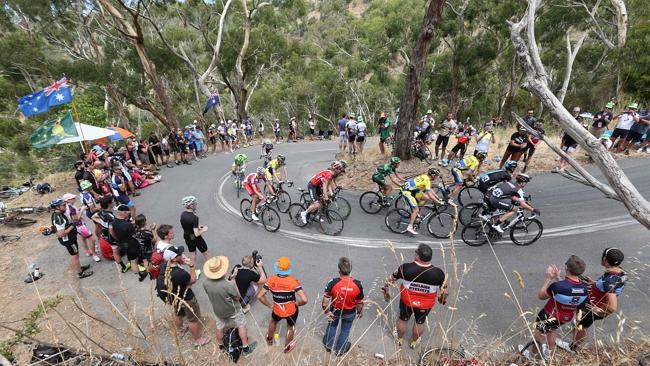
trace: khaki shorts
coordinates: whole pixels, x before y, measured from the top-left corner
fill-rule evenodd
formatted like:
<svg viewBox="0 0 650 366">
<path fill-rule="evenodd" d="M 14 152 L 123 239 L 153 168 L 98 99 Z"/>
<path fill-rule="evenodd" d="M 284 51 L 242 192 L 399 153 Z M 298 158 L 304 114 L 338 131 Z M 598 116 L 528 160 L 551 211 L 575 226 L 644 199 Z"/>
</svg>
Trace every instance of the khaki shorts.
<svg viewBox="0 0 650 366">
<path fill-rule="evenodd" d="M 245 316 L 242 310 L 243 309 L 239 309 L 237 313 L 232 316 L 228 318 L 223 318 L 216 317 L 216 328 L 220 330 L 229 327 L 241 327 L 246 325 L 246 321 Z"/>
<path fill-rule="evenodd" d="M 177 315 L 185 317 L 188 321 L 193 322 L 197 321 L 201 317 L 199 304 L 195 297 L 191 300 L 186 300 L 179 302 L 178 307 Z"/>
</svg>

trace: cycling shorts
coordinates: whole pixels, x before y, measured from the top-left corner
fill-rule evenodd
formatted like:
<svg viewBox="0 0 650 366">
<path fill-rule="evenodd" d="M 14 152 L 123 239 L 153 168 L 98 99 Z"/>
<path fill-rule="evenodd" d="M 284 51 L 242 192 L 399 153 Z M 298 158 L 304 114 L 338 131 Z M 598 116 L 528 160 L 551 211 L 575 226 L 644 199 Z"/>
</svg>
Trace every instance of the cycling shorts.
<svg viewBox="0 0 650 366">
<path fill-rule="evenodd" d="M 406 190 L 402 192 L 403 196 L 410 208 L 413 209 L 417 207 L 424 194 L 421 192 L 414 192 Z"/>
<path fill-rule="evenodd" d="M 270 182 L 272 182 L 273 178 L 273 175 L 272 168 L 267 168 L 266 171 L 267 180 Z"/>
<path fill-rule="evenodd" d="M 548 320 L 553 317 L 547 314 L 542 308 L 538 314 L 536 320 L 536 329 L 544 334 L 551 332 L 557 329 L 560 325 L 557 319 Z"/>
<path fill-rule="evenodd" d="M 509 199 L 501 199 L 491 198 L 488 200 L 488 204 L 492 210 L 493 211 L 500 210 L 505 212 L 510 211 L 514 207 L 511 200 Z"/>
<path fill-rule="evenodd" d="M 355 142 L 356 136 L 357 135 L 351 134 L 348 137 L 348 142 Z"/>
<path fill-rule="evenodd" d="M 294 327 L 297 321 L 297 320 L 299 313 L 298 307 L 296 307 L 296 311 L 295 313 L 291 315 L 286 317 L 282 317 L 278 315 L 274 312 L 273 311 L 271 315 L 272 319 L 276 322 L 279 322 L 285 318 L 287 322 L 287 326 Z"/>
<path fill-rule="evenodd" d="M 318 186 L 314 186 L 310 182 L 307 187 L 312 202 L 315 202 L 319 200 L 322 195 L 322 187 Z"/>
<path fill-rule="evenodd" d="M 253 187 L 253 185 L 247 183 L 243 185 L 245 186 L 244 187 L 250 196 L 252 197 L 256 195 L 255 191 Z M 258 189 L 259 191 L 259 186 Z"/>
<path fill-rule="evenodd" d="M 420 325 L 425 323 L 427 317 L 431 309 L 421 309 L 409 307 L 400 300 L 399 309 L 399 319 L 403 321 L 408 321 L 413 314 L 415 317 L 415 323 Z"/>
<path fill-rule="evenodd" d="M 580 305 L 578 307 L 579 313 L 580 316 L 576 315 L 577 325 L 582 327 L 582 329 L 587 329 L 593 325 L 595 320 L 600 320 L 604 319 L 604 317 L 596 315 L 587 308 L 589 301 L 585 301 Z"/>
<path fill-rule="evenodd" d="M 372 179 L 373 182 L 377 184 L 381 188 L 379 189 L 384 189 L 387 185 L 385 178 L 385 177 L 380 174 L 373 174 Z"/>
<path fill-rule="evenodd" d="M 357 136 L 356 138 L 356 142 L 364 142 L 365 140 L 365 136 Z"/>
<path fill-rule="evenodd" d="M 446 136 L 438 135 L 435 145 L 438 146 L 442 144 L 445 148 L 448 144 L 449 140 L 449 136 Z"/>
<path fill-rule="evenodd" d="M 462 171 L 458 170 L 460 169 L 453 168 L 451 169 L 451 173 L 452 175 L 454 180 L 454 184 L 458 185 L 462 185 L 464 181 L 464 177 Z"/>
</svg>

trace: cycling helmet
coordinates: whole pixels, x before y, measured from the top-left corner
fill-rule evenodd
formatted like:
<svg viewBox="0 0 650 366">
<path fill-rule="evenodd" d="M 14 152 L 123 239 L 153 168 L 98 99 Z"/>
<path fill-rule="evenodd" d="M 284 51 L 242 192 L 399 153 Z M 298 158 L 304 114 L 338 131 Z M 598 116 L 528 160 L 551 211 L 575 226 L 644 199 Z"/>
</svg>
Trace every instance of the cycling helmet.
<svg viewBox="0 0 650 366">
<path fill-rule="evenodd" d="M 194 196 L 187 196 L 182 198 L 182 205 L 187 208 L 189 208 L 195 206 L 198 202 L 197 198 Z"/>
<path fill-rule="evenodd" d="M 65 204 L 64 203 L 63 199 L 59 198 L 56 198 L 50 202 L 50 207 L 53 208 L 57 208 L 63 204 Z"/>
<path fill-rule="evenodd" d="M 512 172 L 516 169 L 518 165 L 517 161 L 512 160 L 508 160 L 504 165 L 505 170 L 511 172 Z"/>
<path fill-rule="evenodd" d="M 487 152 L 479 152 L 476 154 L 476 158 L 480 161 L 484 161 L 483 160 L 488 157 L 486 156 L 488 155 Z"/>
<path fill-rule="evenodd" d="M 256 171 L 257 175 L 261 175 L 265 174 L 265 168 L 261 167 L 257 167 Z"/>
<path fill-rule="evenodd" d="M 346 160 L 339 160 L 339 162 L 343 168 L 344 169 L 348 167 L 348 164 Z"/>
<path fill-rule="evenodd" d="M 286 159 L 284 155 L 278 154 L 277 156 L 277 160 L 283 163 L 284 163 Z"/>
<path fill-rule="evenodd" d="M 390 160 L 391 165 L 396 165 L 401 163 L 401 159 L 398 157 L 392 157 Z"/>
<path fill-rule="evenodd" d="M 330 168 L 335 171 L 342 171 L 344 169 L 342 164 L 338 161 L 335 161 L 331 163 L 331 167 Z"/>
<path fill-rule="evenodd" d="M 529 175 L 525 174 L 518 174 L 516 177 L 516 181 L 519 183 L 526 183 L 530 182 L 531 179 Z"/>
<path fill-rule="evenodd" d="M 440 173 L 439 169 L 435 168 L 429 168 L 427 172 L 427 175 L 432 176 L 439 176 L 440 174 Z"/>
</svg>

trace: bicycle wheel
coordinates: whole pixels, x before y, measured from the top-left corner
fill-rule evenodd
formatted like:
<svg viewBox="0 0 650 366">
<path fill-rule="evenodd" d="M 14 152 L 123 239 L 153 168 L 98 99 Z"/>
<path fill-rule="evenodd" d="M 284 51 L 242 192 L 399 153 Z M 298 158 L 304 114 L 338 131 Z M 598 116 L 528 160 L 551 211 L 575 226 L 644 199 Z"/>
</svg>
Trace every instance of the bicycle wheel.
<svg viewBox="0 0 650 366">
<path fill-rule="evenodd" d="M 337 236 L 342 232 L 344 225 L 344 220 L 342 216 L 337 212 L 333 210 L 328 209 L 323 212 L 321 212 L 321 216 L 319 220 L 320 227 L 322 232 L 327 235 L 333 236 Z"/>
<path fill-rule="evenodd" d="M 487 242 L 488 239 L 486 233 L 481 225 L 477 226 L 465 226 L 461 234 L 462 239 L 467 245 L 472 246 L 480 246 Z"/>
<path fill-rule="evenodd" d="M 482 202 L 484 196 L 482 192 L 478 188 L 472 187 L 464 187 L 459 193 L 458 200 L 461 206 L 467 205 L 471 203 Z"/>
<path fill-rule="evenodd" d="M 436 238 L 441 239 L 446 239 L 453 235 L 454 227 L 454 216 L 447 212 L 439 212 L 439 213 L 432 215 L 429 219 L 427 223 L 427 228 L 430 234 Z"/>
<path fill-rule="evenodd" d="M 243 199 L 240 203 L 240 211 L 244 220 L 248 222 L 252 222 L 253 221 L 251 215 L 251 201 L 248 199 Z"/>
<path fill-rule="evenodd" d="M 404 234 L 408 225 L 411 213 L 405 209 L 397 208 L 389 211 L 388 212 L 385 217 L 385 223 L 389 230 L 395 233 Z"/>
<path fill-rule="evenodd" d="M 423 353 L 420 359 L 419 364 L 421 366 L 450 366 L 463 365 L 466 360 L 466 355 L 461 351 L 456 350 L 451 348 L 443 347 L 444 348 L 430 349 Z"/>
<path fill-rule="evenodd" d="M 523 246 L 532 244 L 540 238 L 543 232 L 543 226 L 541 222 L 535 218 L 529 219 L 524 218 L 523 221 L 517 222 L 510 230 L 510 237 L 514 244 Z"/>
<path fill-rule="evenodd" d="M 290 217 L 291 222 L 295 225 L 299 227 L 303 227 L 307 225 L 307 223 L 304 223 L 301 218 L 300 214 L 304 209 L 304 208 L 301 204 L 297 203 L 292 203 L 289 207 L 288 213 Z"/>
<path fill-rule="evenodd" d="M 37 221 L 33 219 L 23 218 L 8 218 L 10 217 L 6 218 L 5 217 L 4 224 L 11 227 L 23 227 L 37 223 L 35 222 Z"/>
<path fill-rule="evenodd" d="M 421 160 L 424 160 L 427 164 L 431 164 L 432 162 L 432 154 L 430 150 L 426 145 L 423 145 L 422 144 L 420 154 L 421 152 Z"/>
<path fill-rule="evenodd" d="M 363 211 L 369 214 L 375 214 L 379 212 L 382 208 L 382 200 L 380 195 L 376 192 L 372 191 L 369 191 L 362 194 L 359 199 L 359 203 Z"/>
<path fill-rule="evenodd" d="M 349 202 L 345 198 L 336 196 L 338 197 L 334 197 L 329 205 L 329 209 L 336 211 L 344 220 L 348 219 L 351 213 L 351 206 Z"/>
<path fill-rule="evenodd" d="M 270 232 L 275 232 L 280 229 L 281 221 L 280 216 L 276 210 L 270 207 L 265 207 L 260 214 L 260 219 L 265 229 Z"/>
<path fill-rule="evenodd" d="M 0 235 L 0 242 L 11 242 L 16 241 L 20 239 L 20 236 L 16 235 Z"/>
<path fill-rule="evenodd" d="M 302 204 L 308 206 L 311 202 L 311 197 L 308 191 L 306 191 L 302 193 L 300 197 L 300 204 Z"/>
<path fill-rule="evenodd" d="M 278 209 L 281 213 L 287 213 L 292 202 L 291 201 L 291 196 L 285 191 L 279 191 L 279 192 L 276 199 L 276 205 Z"/>
<path fill-rule="evenodd" d="M 240 181 L 236 178 L 235 182 L 235 186 L 237 191 L 237 198 L 239 198 L 241 193 L 242 187 L 241 181 Z"/>
<path fill-rule="evenodd" d="M 396 208 L 409 209 L 409 206 L 407 202 L 406 203 L 406 199 L 402 193 L 401 191 L 395 198 L 394 201 L 394 207 Z"/>
<path fill-rule="evenodd" d="M 481 203 L 473 202 L 475 203 L 470 203 L 462 207 L 459 212 L 459 221 L 463 226 L 467 226 L 478 219 L 478 215 L 481 213 L 482 205 Z"/>
</svg>

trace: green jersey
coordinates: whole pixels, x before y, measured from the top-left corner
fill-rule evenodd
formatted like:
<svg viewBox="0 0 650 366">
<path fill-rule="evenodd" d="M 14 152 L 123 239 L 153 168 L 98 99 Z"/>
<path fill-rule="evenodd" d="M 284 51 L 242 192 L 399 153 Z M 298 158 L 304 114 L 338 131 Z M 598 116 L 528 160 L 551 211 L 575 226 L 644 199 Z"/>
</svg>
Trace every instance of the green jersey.
<svg viewBox="0 0 650 366">
<path fill-rule="evenodd" d="M 243 165 L 247 160 L 247 156 L 243 154 L 237 154 L 234 161 L 236 166 L 243 166 Z"/>
<path fill-rule="evenodd" d="M 386 117 L 384 121 L 382 121 L 382 125 L 379 126 L 379 130 L 380 138 L 384 140 L 388 138 L 390 135 L 390 128 L 391 122 L 390 118 Z"/>
<path fill-rule="evenodd" d="M 386 177 L 396 172 L 392 164 L 388 163 L 387 163 L 377 167 L 376 170 L 375 174 L 380 175 L 383 177 Z"/>
</svg>

